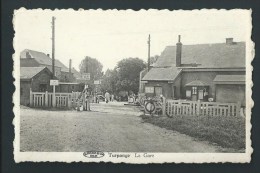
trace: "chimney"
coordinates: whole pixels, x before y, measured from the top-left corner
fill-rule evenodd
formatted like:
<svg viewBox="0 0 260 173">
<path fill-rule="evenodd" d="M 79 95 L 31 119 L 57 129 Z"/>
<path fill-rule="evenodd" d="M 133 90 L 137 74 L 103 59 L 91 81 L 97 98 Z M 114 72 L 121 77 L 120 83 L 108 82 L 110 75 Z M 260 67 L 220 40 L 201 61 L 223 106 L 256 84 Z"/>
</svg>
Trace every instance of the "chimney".
<svg viewBox="0 0 260 173">
<path fill-rule="evenodd" d="M 26 53 L 26 58 L 32 58 L 28 50 Z"/>
<path fill-rule="evenodd" d="M 72 60 L 70 58 L 69 63 L 69 73 L 71 76 L 71 70 Z"/>
<path fill-rule="evenodd" d="M 181 37 L 179 34 L 178 39 L 178 43 L 176 45 L 176 67 L 180 67 L 181 65 L 181 60 L 182 48 Z"/>
<path fill-rule="evenodd" d="M 226 44 L 228 45 L 232 45 L 233 43 L 233 38 L 226 38 Z"/>
</svg>

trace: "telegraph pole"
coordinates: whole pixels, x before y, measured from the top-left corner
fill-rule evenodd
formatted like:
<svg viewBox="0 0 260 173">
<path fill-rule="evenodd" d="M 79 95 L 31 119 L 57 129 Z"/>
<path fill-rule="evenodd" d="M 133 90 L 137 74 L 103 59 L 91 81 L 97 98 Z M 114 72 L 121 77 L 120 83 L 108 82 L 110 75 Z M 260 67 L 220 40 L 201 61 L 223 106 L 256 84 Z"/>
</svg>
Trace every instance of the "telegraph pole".
<svg viewBox="0 0 260 173">
<path fill-rule="evenodd" d="M 52 20 L 52 72 L 53 74 L 52 79 L 55 79 L 55 18 L 53 15 Z M 55 107 L 56 105 L 55 89 L 55 85 L 53 85 L 53 93 L 52 102 L 52 106 Z"/>
<path fill-rule="evenodd" d="M 52 18 L 52 66 L 53 80 L 55 76 L 55 19 L 57 18 L 53 17 Z"/>
<path fill-rule="evenodd" d="M 149 35 L 148 40 L 147 44 L 148 42 L 148 72 L 150 69 L 150 41 L 151 43 L 150 37 L 150 33 Z"/>
</svg>

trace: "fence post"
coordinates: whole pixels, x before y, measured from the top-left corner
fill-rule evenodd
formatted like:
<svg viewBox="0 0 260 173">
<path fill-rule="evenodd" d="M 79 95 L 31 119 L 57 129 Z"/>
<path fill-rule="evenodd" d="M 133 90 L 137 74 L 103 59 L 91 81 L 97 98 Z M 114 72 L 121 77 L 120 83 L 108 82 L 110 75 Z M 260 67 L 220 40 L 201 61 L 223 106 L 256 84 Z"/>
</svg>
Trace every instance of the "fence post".
<svg viewBox="0 0 260 173">
<path fill-rule="evenodd" d="M 30 101 L 29 101 L 30 103 L 30 107 L 32 107 L 33 103 L 33 95 L 31 87 L 30 90 Z"/>
<path fill-rule="evenodd" d="M 72 103 L 72 95 L 70 94 L 68 94 L 68 107 L 70 110 Z"/>
<path fill-rule="evenodd" d="M 82 96 L 83 110 L 84 112 L 86 110 L 85 97 L 85 93 L 83 93 Z"/>
<path fill-rule="evenodd" d="M 236 115 L 236 116 L 240 116 L 240 112 L 241 104 L 240 102 L 237 102 Z"/>
<path fill-rule="evenodd" d="M 162 116 L 165 116 L 166 114 L 166 98 L 164 97 L 162 97 L 163 102 L 162 103 Z"/>
<path fill-rule="evenodd" d="M 199 115 L 200 115 L 201 104 L 199 99 L 197 102 L 197 107 L 196 114 Z"/>
<path fill-rule="evenodd" d="M 45 107 L 48 107 L 48 91 L 46 91 L 45 94 Z"/>
</svg>

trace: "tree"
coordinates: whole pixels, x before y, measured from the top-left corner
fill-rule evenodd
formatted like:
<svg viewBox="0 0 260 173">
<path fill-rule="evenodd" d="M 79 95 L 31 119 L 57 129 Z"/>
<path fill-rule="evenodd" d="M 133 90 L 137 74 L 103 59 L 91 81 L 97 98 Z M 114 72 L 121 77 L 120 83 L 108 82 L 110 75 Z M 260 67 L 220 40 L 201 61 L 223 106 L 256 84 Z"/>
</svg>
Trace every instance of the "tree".
<svg viewBox="0 0 260 173">
<path fill-rule="evenodd" d="M 103 71 L 102 73 L 103 66 L 97 59 L 86 56 L 81 62 L 80 66 L 79 67 L 81 75 L 83 73 L 90 73 L 90 80 L 85 82 L 89 86 L 90 90 L 94 90 L 92 89 L 96 86 L 94 86 L 94 80 L 100 80 L 103 75 Z"/>
<path fill-rule="evenodd" d="M 146 65 L 144 61 L 138 58 L 127 58 L 118 62 L 117 66 L 115 69 L 117 73 L 117 77 L 118 77 L 116 84 L 116 88 L 117 92 L 122 91 L 133 92 L 137 94 L 138 93 L 139 83 L 139 75 L 142 70 L 146 67 Z"/>
<path fill-rule="evenodd" d="M 81 62 L 80 66 L 79 67 L 81 75 L 83 73 L 90 73 L 90 79 L 93 80 L 99 80 L 103 75 L 103 71 L 102 73 L 103 66 L 97 59 L 86 56 Z"/>
<path fill-rule="evenodd" d="M 160 56 L 156 55 L 151 57 L 150 58 L 150 63 L 151 65 L 155 63 L 159 57 Z"/>
<path fill-rule="evenodd" d="M 110 93 L 116 93 L 117 91 L 116 87 L 116 83 L 118 79 L 118 75 L 116 70 L 114 69 L 115 70 L 108 69 L 105 73 L 103 77 L 102 76 L 101 89 L 103 92 L 108 91 Z"/>
</svg>

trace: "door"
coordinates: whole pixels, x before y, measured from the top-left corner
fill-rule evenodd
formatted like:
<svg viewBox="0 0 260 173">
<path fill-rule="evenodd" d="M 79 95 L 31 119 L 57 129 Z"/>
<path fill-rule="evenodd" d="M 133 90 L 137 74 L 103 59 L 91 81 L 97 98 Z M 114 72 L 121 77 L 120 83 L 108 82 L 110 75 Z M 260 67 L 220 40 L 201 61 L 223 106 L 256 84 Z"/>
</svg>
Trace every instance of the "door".
<svg viewBox="0 0 260 173">
<path fill-rule="evenodd" d="M 203 90 L 199 90 L 198 94 L 198 98 L 199 100 L 203 100 L 204 96 L 203 98 L 204 95 L 203 92 L 204 94 Z"/>
<path fill-rule="evenodd" d="M 198 100 L 197 93 L 197 87 L 192 87 L 192 95 L 191 100 L 193 101 L 197 101 Z"/>
</svg>

